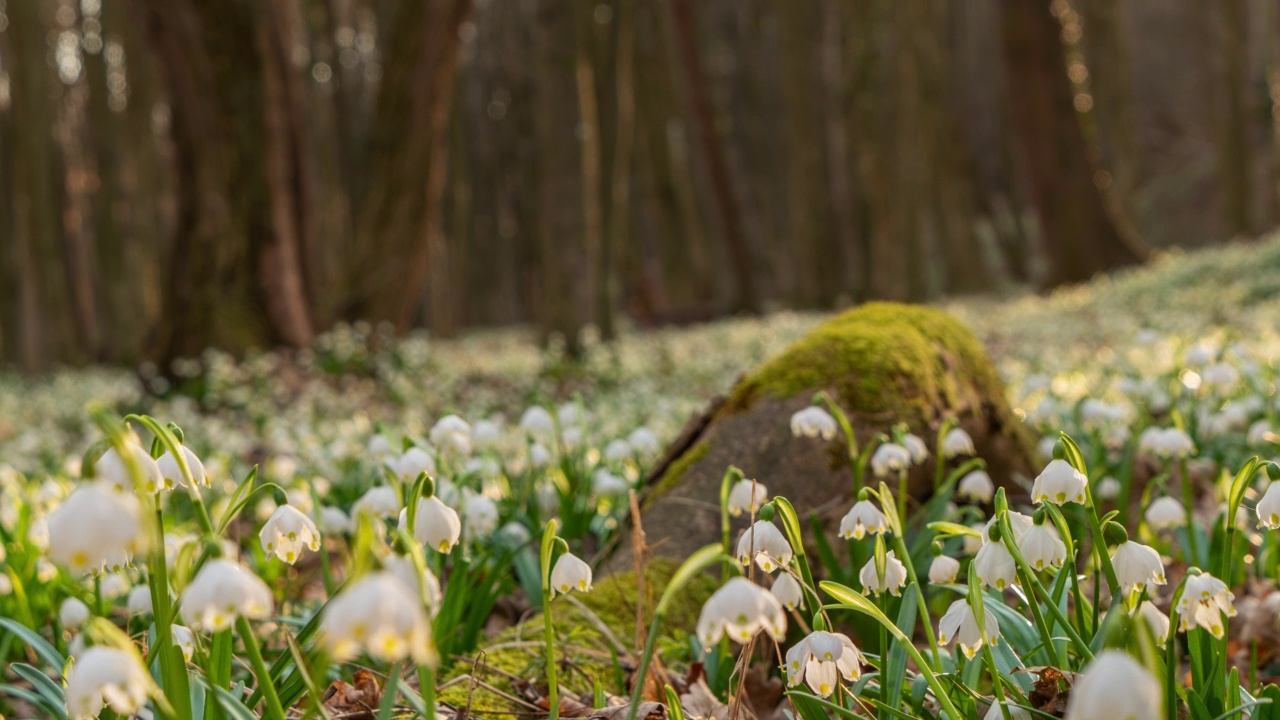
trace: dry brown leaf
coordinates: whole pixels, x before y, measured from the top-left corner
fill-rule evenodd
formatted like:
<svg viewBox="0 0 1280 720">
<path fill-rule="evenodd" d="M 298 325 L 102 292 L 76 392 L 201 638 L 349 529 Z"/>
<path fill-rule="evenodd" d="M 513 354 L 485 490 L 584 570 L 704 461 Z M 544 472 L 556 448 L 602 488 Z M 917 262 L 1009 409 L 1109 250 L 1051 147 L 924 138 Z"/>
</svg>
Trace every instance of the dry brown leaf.
<svg viewBox="0 0 1280 720">
<path fill-rule="evenodd" d="M 338 715 L 355 720 L 372 720 L 382 700 L 382 689 L 377 677 L 370 671 L 362 669 L 354 673 L 352 685 L 340 680 L 334 681 L 325 693 L 324 708 L 332 715 Z"/>
</svg>

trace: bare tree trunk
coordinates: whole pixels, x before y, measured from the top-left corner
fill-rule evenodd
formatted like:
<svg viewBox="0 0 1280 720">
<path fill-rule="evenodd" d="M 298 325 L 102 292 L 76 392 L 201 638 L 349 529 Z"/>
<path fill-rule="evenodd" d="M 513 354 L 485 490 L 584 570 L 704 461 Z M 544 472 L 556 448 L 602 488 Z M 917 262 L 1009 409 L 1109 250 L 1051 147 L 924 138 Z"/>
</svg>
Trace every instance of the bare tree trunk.
<svg viewBox="0 0 1280 720">
<path fill-rule="evenodd" d="M 784 122 L 787 231 L 783 247 L 796 261 L 798 272 L 792 292 L 794 303 L 802 307 L 829 305 L 834 301 L 838 263 L 831 257 L 830 232 L 824 223 L 825 215 L 821 186 L 827 185 L 821 154 L 823 148 L 814 106 L 815 57 L 812 31 L 821 18 L 813 4 L 792 2 L 776 5 L 780 17 L 783 81 L 782 93 Z"/>
<path fill-rule="evenodd" d="M 1094 180 L 1087 145 L 1075 114 L 1070 82 L 1064 67 L 1059 22 L 1050 12 L 1049 3 L 1026 0 L 1003 0 L 1002 28 L 1013 123 L 1024 152 L 1033 203 L 1038 210 L 1042 238 L 1050 263 L 1047 285 L 1086 281 L 1098 272 L 1141 261 L 1146 252 L 1121 234 L 1109 215 Z"/>
<path fill-rule="evenodd" d="M 604 232 L 602 174 L 602 144 L 599 100 L 597 96 L 594 64 L 591 47 L 594 6 L 588 3 L 577 6 L 575 14 L 575 75 L 581 139 L 582 209 L 583 213 L 582 232 L 583 273 L 576 284 L 580 289 L 580 296 L 577 301 L 582 319 L 601 323 L 601 313 L 606 312 L 602 278 L 604 270 L 603 236 Z"/>
<path fill-rule="evenodd" d="M 1219 106 L 1214 118 L 1217 124 L 1218 160 L 1227 228 L 1230 234 L 1236 236 L 1248 236 L 1255 231 L 1252 209 L 1252 192 L 1249 138 L 1248 77 L 1248 51 L 1247 12 L 1244 0 L 1223 0 L 1216 5 L 1219 11 L 1220 42 L 1219 47 L 1225 58 L 1224 76 L 1221 81 L 1224 107 Z"/>
<path fill-rule="evenodd" d="M 856 198 L 850 168 L 855 161 L 850 150 L 848 108 L 851 87 L 860 68 L 855 66 L 857 53 L 847 47 L 840 9 L 840 0 L 825 0 L 822 7 L 822 69 L 824 96 L 824 134 L 826 146 L 827 202 L 834 223 L 831 232 L 837 252 L 832 264 L 838 263 L 840 294 L 846 301 L 857 301 L 866 295 L 864 274 L 866 255 L 863 238 L 856 227 Z"/>
<path fill-rule="evenodd" d="M 684 79 L 683 85 L 691 118 L 697 130 L 699 148 L 705 158 L 732 272 L 736 281 L 736 309 L 752 313 L 759 312 L 761 307 L 753 273 L 750 254 L 741 225 L 741 220 L 733 181 L 726 162 L 721 140 L 717 132 L 706 79 L 700 63 L 694 7 L 690 0 L 668 0 L 675 32 L 680 66 Z"/>
<path fill-rule="evenodd" d="M 621 277 L 625 258 L 629 256 L 631 223 L 631 177 L 636 115 L 634 77 L 636 33 L 635 0 L 619 0 L 616 13 L 617 41 L 615 72 L 616 114 L 609 216 L 604 250 L 602 279 L 603 283 L 602 304 L 599 321 L 602 335 L 606 340 L 616 336 L 616 317 L 619 307 Z"/>
<path fill-rule="evenodd" d="M 1135 195 L 1139 170 L 1139 152 L 1128 46 L 1121 16 L 1120 0 L 1082 0 L 1080 6 L 1084 22 L 1084 40 L 1087 47 L 1088 84 L 1093 96 L 1093 113 L 1099 125 L 1098 137 L 1103 167 L 1110 168 L 1109 187 L 1104 188 L 1115 200 L 1124 217 L 1132 221 L 1136 216 Z"/>
</svg>

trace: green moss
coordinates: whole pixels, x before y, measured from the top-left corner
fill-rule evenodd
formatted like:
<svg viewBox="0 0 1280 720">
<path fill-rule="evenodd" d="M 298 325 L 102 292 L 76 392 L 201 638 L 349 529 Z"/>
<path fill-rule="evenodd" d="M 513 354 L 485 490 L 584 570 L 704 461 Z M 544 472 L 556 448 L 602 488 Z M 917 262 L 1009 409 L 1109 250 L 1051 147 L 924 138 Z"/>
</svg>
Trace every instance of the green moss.
<svg viewBox="0 0 1280 720">
<path fill-rule="evenodd" d="M 704 439 L 700 439 L 694 445 L 684 452 L 670 464 L 661 477 L 646 493 L 645 502 L 646 507 L 669 490 L 677 486 L 688 469 L 695 463 L 704 457 L 711 449 L 711 444 Z"/>
<path fill-rule="evenodd" d="M 582 611 L 559 597 L 553 604 L 558 649 L 574 666 L 559 677 L 561 687 L 585 694 L 591 691 L 593 681 L 598 680 L 609 693 L 625 693 L 625 674 L 616 669 L 611 659 L 612 645 Z M 527 618 L 522 626 L 506 630 L 486 646 L 497 649 L 484 651 L 484 663 L 502 672 L 478 671 L 481 680 L 509 695 L 521 697 L 509 675 L 541 684 L 545 677 L 541 616 Z M 573 595 L 596 616 L 624 646 L 630 647 L 634 639 L 637 587 L 635 573 L 620 573 L 597 582 L 590 593 Z M 664 635 L 692 631 L 703 603 L 715 588 L 715 579 L 703 574 L 695 577 L 670 606 L 661 628 Z M 527 713 L 530 709 L 516 704 L 489 690 L 477 686 L 470 698 L 471 711 L 482 715 L 488 712 L 501 717 Z M 672 559 L 653 559 L 645 567 L 646 608 L 651 611 L 679 564 Z M 464 680 L 442 691 L 439 699 L 460 708 L 467 705 L 470 684 Z M 459 662 L 442 673 L 441 682 L 472 674 L 472 663 Z M 521 642 L 521 647 L 500 647 Z"/>
<path fill-rule="evenodd" d="M 1001 383 L 977 338 L 961 321 L 939 309 L 892 303 L 869 303 L 827 320 L 779 356 L 770 361 L 736 387 L 722 412 L 732 413 L 748 409 L 761 397 L 785 398 L 826 388 L 834 391 L 841 405 L 867 415 L 882 415 L 913 424 L 925 418 L 929 408 L 953 406 L 966 402 L 977 408 L 983 398 L 1002 397 Z M 978 397 L 964 395 L 977 392 Z"/>
</svg>

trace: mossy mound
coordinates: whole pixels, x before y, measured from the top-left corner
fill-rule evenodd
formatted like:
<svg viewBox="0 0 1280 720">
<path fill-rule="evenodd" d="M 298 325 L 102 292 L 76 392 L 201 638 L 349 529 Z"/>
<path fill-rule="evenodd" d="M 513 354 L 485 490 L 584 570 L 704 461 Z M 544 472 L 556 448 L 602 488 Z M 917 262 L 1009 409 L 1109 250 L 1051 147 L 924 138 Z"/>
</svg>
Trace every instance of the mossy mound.
<svg viewBox="0 0 1280 720">
<path fill-rule="evenodd" d="M 737 384 L 729 394 L 691 422 L 650 477 L 643 519 L 649 545 L 663 555 L 680 557 L 719 537 L 719 493 L 721 477 L 730 464 L 766 485 L 773 495 L 786 495 L 803 515 L 816 511 L 833 522 L 845 512 L 852 492 L 845 442 L 792 437 L 789 422 L 792 414 L 810 404 L 816 391 L 828 390 L 849 416 L 860 444 L 902 422 L 932 445 L 943 418 L 952 417 L 973 437 L 978 456 L 985 459 L 996 482 L 1007 482 L 1016 473 L 1029 474 L 1034 450 L 1029 438 L 1008 407 L 1000 378 L 975 335 L 961 321 L 938 309 L 892 303 L 869 303 L 831 318 Z M 914 470 L 910 485 L 919 498 L 930 485 L 932 463 Z"/>
<path fill-rule="evenodd" d="M 626 695 L 629 672 L 620 668 L 612 659 L 617 650 L 614 639 L 630 653 L 634 650 L 638 589 L 634 572 L 618 573 L 597 582 L 589 593 L 571 595 L 589 610 L 591 616 L 561 596 L 552 602 L 559 654 L 570 662 L 568 670 L 562 664 L 558 679 L 562 691 L 589 696 L 597 679 L 608 694 Z M 438 699 L 458 708 L 469 706 L 474 715 L 505 718 L 537 715 L 530 707 L 513 702 L 502 695 L 524 697 L 519 686 L 523 680 L 545 690 L 545 651 L 542 616 L 533 616 L 520 625 L 504 631 L 482 648 L 484 666 L 476 668 L 475 676 L 484 684 L 473 687 L 467 678 L 442 690 Z M 711 576 L 699 575 L 690 581 L 668 609 L 659 631 L 667 638 L 693 632 L 703 603 L 717 587 Z M 675 560 L 659 558 L 646 564 L 644 575 L 646 631 L 653 610 L 679 564 Z M 460 661 L 441 673 L 441 682 L 472 675 L 473 663 Z M 598 629 L 601 624 L 612 633 L 612 640 Z"/>
</svg>

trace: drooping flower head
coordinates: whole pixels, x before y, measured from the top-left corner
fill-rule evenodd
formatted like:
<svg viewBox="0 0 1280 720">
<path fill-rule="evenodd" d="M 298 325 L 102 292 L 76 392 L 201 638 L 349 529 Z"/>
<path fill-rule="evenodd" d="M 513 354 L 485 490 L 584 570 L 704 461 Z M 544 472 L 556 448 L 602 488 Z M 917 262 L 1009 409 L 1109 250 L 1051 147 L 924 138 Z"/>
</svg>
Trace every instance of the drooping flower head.
<svg viewBox="0 0 1280 720">
<path fill-rule="evenodd" d="M 943 439 L 942 448 L 942 454 L 947 458 L 953 458 L 962 455 L 973 456 L 976 452 L 975 445 L 970 435 L 963 428 L 956 427 L 949 430 Z"/>
<path fill-rule="evenodd" d="M 552 570 L 550 584 L 553 597 L 555 593 L 567 594 L 572 590 L 586 592 L 591 589 L 593 575 L 590 565 L 571 553 L 565 552 L 559 556 Z"/>
<path fill-rule="evenodd" d="M 104 707 L 109 707 L 120 716 L 130 717 L 142 710 L 151 694 L 153 683 L 150 676 L 135 653 L 107 646 L 94 646 L 81 653 L 68 673 L 65 694 L 68 715 L 74 720 L 86 720 L 98 717 Z"/>
<path fill-rule="evenodd" d="M 181 613 L 190 627 L 212 633 L 231 627 L 239 617 L 255 620 L 265 619 L 272 612 L 274 604 L 270 590 L 263 581 L 238 562 L 227 559 L 215 559 L 207 562 L 182 594 Z"/>
<path fill-rule="evenodd" d="M 416 540 L 432 550 L 447 554 L 457 544 L 461 531 L 461 521 L 456 511 L 444 504 L 438 497 L 418 498 L 414 526 L 411 531 Z M 400 529 L 407 529 L 407 510 L 401 510 L 399 523 Z"/>
<path fill-rule="evenodd" d="M 957 485 L 956 496 L 962 500 L 967 500 L 976 502 L 989 503 L 993 499 L 995 491 L 995 485 L 988 473 L 980 468 L 970 472 L 963 476 Z"/>
<path fill-rule="evenodd" d="M 1105 650 L 1097 655 L 1075 679 L 1065 716 L 1066 720 L 1156 720 L 1164 717 L 1162 688 L 1160 682 L 1144 667 L 1123 651 Z"/>
<path fill-rule="evenodd" d="M 910 452 L 904 447 L 895 443 L 883 443 L 876 448 L 870 460 L 871 469 L 876 476 L 888 476 L 908 469 L 912 463 Z"/>
<path fill-rule="evenodd" d="M 737 548 L 737 556 L 742 565 L 748 565 L 753 560 L 767 573 L 790 563 L 793 555 L 793 550 L 782 532 L 770 521 L 759 520 L 744 531 L 740 537 Z"/>
<path fill-rule="evenodd" d="M 1126 541 L 1116 546 L 1111 556 L 1113 567 L 1123 592 L 1140 591 L 1150 585 L 1165 585 L 1166 581 L 1163 561 L 1159 553 L 1152 547 L 1131 541 Z"/>
<path fill-rule="evenodd" d="M 737 517 L 745 513 L 754 514 L 769 498 L 767 487 L 763 483 L 749 479 L 742 479 L 734 483 L 729 492 L 727 505 L 729 514 L 733 517 Z"/>
<path fill-rule="evenodd" d="M 773 594 L 743 577 L 735 577 L 730 579 L 706 601 L 702 609 L 697 627 L 697 635 L 704 648 L 712 648 L 726 633 L 735 643 L 746 644 L 758 633 L 763 631 L 776 641 L 780 641 L 785 634 L 787 625 L 785 613 L 781 604 Z"/>
<path fill-rule="evenodd" d="M 156 460 L 156 464 L 164 480 L 165 489 L 171 489 L 175 487 L 185 486 L 185 480 L 178 463 L 172 452 L 166 452 Z M 209 487 L 210 483 L 205 467 L 199 457 L 185 445 L 178 445 L 194 483 Z"/>
<path fill-rule="evenodd" d="M 786 673 L 788 686 L 794 687 L 804 680 L 818 696 L 827 697 L 835 691 L 838 678 L 842 677 L 849 682 L 857 680 L 861 674 L 861 665 L 864 660 L 861 653 L 848 637 L 842 634 L 822 631 L 815 631 L 803 639 L 786 653 Z"/>
<path fill-rule="evenodd" d="M 146 450 L 135 442 L 128 441 L 124 443 L 124 455 L 114 447 L 105 451 L 94 464 L 94 474 L 96 478 L 103 480 L 123 491 L 153 494 L 173 487 L 165 479 L 156 462 Z M 138 473 L 135 478 L 134 469 Z"/>
<path fill-rule="evenodd" d="M 1187 577 L 1182 593 L 1176 607 L 1179 618 L 1179 630 L 1185 632 L 1199 626 L 1207 630 L 1216 638 L 1221 638 L 1226 630 L 1223 615 L 1233 617 L 1237 614 L 1233 602 L 1234 596 L 1224 582 L 1206 573 Z"/>
<path fill-rule="evenodd" d="M 869 500 L 860 500 L 852 506 L 848 513 L 841 520 L 839 531 L 839 537 L 847 539 L 862 539 L 867 533 L 878 534 L 886 532 L 888 525 L 888 520 L 884 513 Z"/>
<path fill-rule="evenodd" d="M 100 481 L 82 484 L 49 515 L 47 523 L 49 544 L 48 553 L 50 559 L 76 573 L 118 571 L 129 563 L 132 556 L 146 549 L 148 539 L 138 499 L 132 494 L 120 491 L 105 482 Z"/>
<path fill-rule="evenodd" d="M 462 418 L 452 413 L 439 419 L 429 432 L 429 441 L 444 454 L 464 457 L 470 455 L 472 450 L 472 426 Z"/>
<path fill-rule="evenodd" d="M 859 575 L 860 581 L 865 589 L 875 595 L 879 595 L 886 591 L 895 596 L 900 595 L 900 589 L 906 584 L 907 574 L 904 564 L 895 557 L 894 551 L 890 550 L 886 554 L 885 566 L 883 576 L 877 571 L 875 556 L 871 558 L 862 568 Z"/>
<path fill-rule="evenodd" d="M 967 599 L 962 598 L 953 602 L 940 620 L 938 627 L 938 644 L 944 646 L 954 641 L 968 659 L 972 659 L 985 643 L 995 644 L 999 637 L 998 622 L 994 614 L 984 606 L 983 631 L 980 631 L 975 614 Z"/>
<path fill-rule="evenodd" d="M 791 431 L 795 437 L 820 437 L 824 440 L 830 440 L 834 438 L 838 430 L 838 424 L 834 417 L 823 408 L 816 406 L 809 406 L 793 414 L 790 421 Z"/>
<path fill-rule="evenodd" d="M 292 565 L 301 557 L 303 550 L 320 551 L 321 536 L 313 520 L 288 503 L 279 505 L 260 530 L 259 537 L 264 552 L 275 555 L 285 563 Z"/>
<path fill-rule="evenodd" d="M 350 660 L 363 652 L 383 662 L 396 662 L 409 658 L 419 663 L 430 663 L 434 660 L 430 620 L 415 590 L 391 572 L 381 571 L 365 576 L 333 598 L 325 608 L 318 632 L 319 643 L 338 661 Z"/>
</svg>

